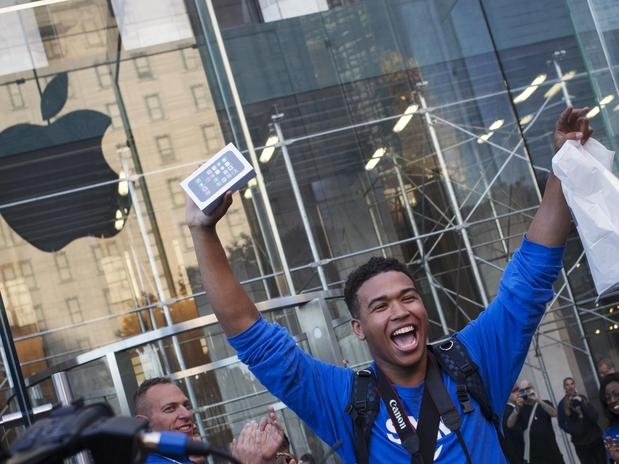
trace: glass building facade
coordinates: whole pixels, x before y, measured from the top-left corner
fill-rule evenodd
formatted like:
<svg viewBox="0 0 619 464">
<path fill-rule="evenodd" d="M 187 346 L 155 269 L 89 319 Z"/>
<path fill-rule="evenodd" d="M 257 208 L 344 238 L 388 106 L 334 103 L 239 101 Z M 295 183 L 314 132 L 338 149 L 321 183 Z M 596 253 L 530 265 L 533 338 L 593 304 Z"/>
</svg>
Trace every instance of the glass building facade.
<svg viewBox="0 0 619 464">
<path fill-rule="evenodd" d="M 482 311 L 495 294 L 501 273 L 535 212 L 551 162 L 553 124 L 565 105 L 590 106 L 594 137 L 614 151 L 619 141 L 619 5 L 613 0 L 488 1 L 484 0 L 65 0 L 0 3 L 1 42 L 0 73 L 0 293 L 31 405 L 58 401 L 52 373 L 65 372 L 75 396 L 111 402 L 117 413 L 130 413 L 129 394 L 142 379 L 155 375 L 170 375 L 182 383 L 194 405 L 202 436 L 223 447 L 239 430 L 245 420 L 261 416 L 267 403 L 281 409 L 295 451 L 323 456 L 328 451 L 238 363 L 214 318 L 201 286 L 196 260 L 184 217 L 185 196 L 179 182 L 226 144 L 234 143 L 254 166 L 258 176 L 236 195 L 232 209 L 219 226 L 234 271 L 266 316 L 288 327 L 305 349 L 330 361 L 362 366 L 371 359 L 365 347 L 353 339 L 339 289 L 349 272 L 373 255 L 397 256 L 411 266 L 431 317 L 431 338 L 435 341 L 462 327 Z M 557 401 L 563 395 L 562 378 L 573 375 L 584 394 L 596 397 L 595 360 L 605 356 L 619 363 L 618 296 L 598 298 L 577 232 L 568 241 L 564 270 L 555 286 L 556 296 L 539 328 L 522 375 L 533 379 L 543 396 Z M 2 392 L 7 412 L 20 410 L 11 395 L 16 387 L 3 356 Z M 24 429 L 5 423 L 5 445 Z M 319 344 L 315 321 L 323 322 L 329 344 Z"/>
</svg>

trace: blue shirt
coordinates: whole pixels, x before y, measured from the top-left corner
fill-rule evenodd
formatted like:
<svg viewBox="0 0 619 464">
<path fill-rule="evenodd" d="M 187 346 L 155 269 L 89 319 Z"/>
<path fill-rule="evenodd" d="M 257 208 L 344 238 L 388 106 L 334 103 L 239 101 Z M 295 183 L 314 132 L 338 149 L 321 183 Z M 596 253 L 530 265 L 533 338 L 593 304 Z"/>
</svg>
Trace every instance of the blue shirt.
<svg viewBox="0 0 619 464">
<path fill-rule="evenodd" d="M 522 367 L 534 332 L 545 311 L 546 303 L 553 298 L 552 285 L 561 269 L 564 247 L 547 247 L 530 242 L 525 238 L 506 268 L 500 283 L 498 294 L 488 308 L 456 335 L 464 343 L 471 357 L 478 365 L 494 410 L 500 417 L 512 387 Z M 337 450 L 344 463 L 355 463 L 355 454 L 352 422 L 345 409 L 350 400 L 354 373 L 350 369 L 325 363 L 312 357 L 297 346 L 285 328 L 259 318 L 252 326 L 229 340 L 241 359 L 268 390 L 280 399 L 304 421 L 325 443 L 332 446 L 341 439 L 342 443 Z M 473 462 L 506 463 L 493 425 L 487 421 L 477 405 L 474 412 L 462 415 L 462 433 Z M 402 445 L 384 405 L 382 401 L 371 433 L 369 450 L 371 462 L 410 463 L 411 456 Z M 466 459 L 456 435 L 440 421 L 434 463 L 466 463 Z M 424 387 L 424 383 L 415 387 L 394 386 L 404 404 L 412 424 L 416 427 Z M 443 380 L 457 408 L 456 383 L 443 372 Z"/>
</svg>

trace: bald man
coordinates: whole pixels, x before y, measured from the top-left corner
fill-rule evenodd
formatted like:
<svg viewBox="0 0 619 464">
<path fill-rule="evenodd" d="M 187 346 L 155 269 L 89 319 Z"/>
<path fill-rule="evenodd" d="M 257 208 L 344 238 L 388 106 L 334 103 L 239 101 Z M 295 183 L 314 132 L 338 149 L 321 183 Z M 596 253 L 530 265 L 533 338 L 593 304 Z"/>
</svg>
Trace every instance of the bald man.
<svg viewBox="0 0 619 464">
<path fill-rule="evenodd" d="M 180 388 L 169 379 L 164 377 L 156 377 L 147 380 L 142 383 L 134 395 L 134 405 L 136 416 L 148 420 L 153 431 L 164 431 L 179 432 L 190 436 L 194 435 L 194 423 L 191 404 L 189 400 Z M 150 453 L 144 464 L 191 464 L 191 460 L 184 458 L 171 458 L 155 453 Z"/>
</svg>

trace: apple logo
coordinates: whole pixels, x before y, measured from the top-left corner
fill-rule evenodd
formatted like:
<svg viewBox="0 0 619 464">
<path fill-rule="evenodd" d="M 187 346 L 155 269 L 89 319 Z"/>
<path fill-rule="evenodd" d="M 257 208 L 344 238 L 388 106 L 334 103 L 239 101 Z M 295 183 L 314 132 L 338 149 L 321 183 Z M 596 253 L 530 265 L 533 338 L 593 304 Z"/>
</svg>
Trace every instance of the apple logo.
<svg viewBox="0 0 619 464">
<path fill-rule="evenodd" d="M 57 251 L 73 240 L 87 236 L 106 238 L 116 235 L 123 227 L 118 227 L 119 215 L 126 219 L 130 206 L 130 198 L 118 193 L 118 174 L 112 170 L 103 157 L 101 139 L 112 121 L 107 115 L 93 110 L 78 110 L 62 116 L 50 123 L 51 119 L 58 114 L 66 102 L 68 94 L 68 78 L 66 73 L 60 73 L 53 78 L 46 87 L 41 98 L 41 115 L 48 125 L 19 124 L 9 127 L 0 133 L 0 214 L 14 231 L 30 244 L 43 251 Z"/>
</svg>

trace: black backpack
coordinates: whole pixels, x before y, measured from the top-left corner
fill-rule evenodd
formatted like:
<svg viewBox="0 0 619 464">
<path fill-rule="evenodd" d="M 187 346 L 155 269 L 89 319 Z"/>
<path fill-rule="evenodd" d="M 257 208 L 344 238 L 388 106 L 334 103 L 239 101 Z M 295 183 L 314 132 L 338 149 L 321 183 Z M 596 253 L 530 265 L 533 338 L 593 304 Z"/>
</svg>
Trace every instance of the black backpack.
<svg viewBox="0 0 619 464">
<path fill-rule="evenodd" d="M 494 425 L 502 449 L 505 453 L 504 439 L 500 427 L 500 421 L 498 416 L 493 410 L 478 370 L 478 366 L 471 360 L 465 347 L 456 337 L 452 337 L 447 340 L 428 347 L 444 371 L 457 382 L 457 397 L 464 414 L 471 413 L 474 409 L 470 399 L 471 396 L 477 401 L 485 418 Z M 381 399 L 376 384 L 376 380 L 372 372 L 368 369 L 356 371 L 354 378 L 350 404 L 346 408 L 352 419 L 356 452 L 358 464 L 367 464 L 369 459 L 368 446 L 372 427 L 380 406 Z"/>
</svg>

